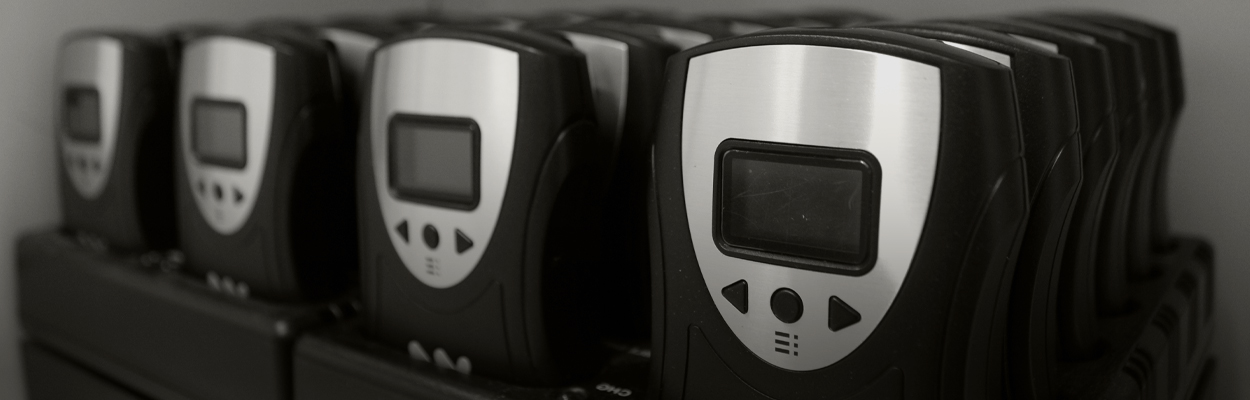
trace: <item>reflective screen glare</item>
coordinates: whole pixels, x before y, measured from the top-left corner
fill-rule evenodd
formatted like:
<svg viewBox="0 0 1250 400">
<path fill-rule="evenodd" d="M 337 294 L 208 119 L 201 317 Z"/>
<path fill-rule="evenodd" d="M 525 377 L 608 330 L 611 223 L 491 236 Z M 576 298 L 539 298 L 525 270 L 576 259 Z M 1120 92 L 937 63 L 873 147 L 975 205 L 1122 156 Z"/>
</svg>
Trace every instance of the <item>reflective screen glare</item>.
<svg viewBox="0 0 1250 400">
<path fill-rule="evenodd" d="M 246 165 L 246 112 L 242 104 L 212 101 L 197 101 L 193 107 L 191 135 L 194 153 L 202 162 L 240 169 Z"/>
<path fill-rule="evenodd" d="M 76 88 L 67 90 L 65 94 L 64 113 L 64 122 L 66 131 L 69 137 L 75 140 L 91 142 L 99 142 L 101 133 L 100 104 L 98 92 L 93 89 Z"/>
</svg>

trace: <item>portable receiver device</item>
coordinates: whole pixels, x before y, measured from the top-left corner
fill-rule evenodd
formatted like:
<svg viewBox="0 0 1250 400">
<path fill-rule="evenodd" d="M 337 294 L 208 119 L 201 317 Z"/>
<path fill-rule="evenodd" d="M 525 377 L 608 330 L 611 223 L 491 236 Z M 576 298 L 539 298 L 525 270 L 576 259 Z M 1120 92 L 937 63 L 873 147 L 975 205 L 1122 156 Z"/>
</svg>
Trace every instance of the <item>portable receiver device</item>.
<svg viewBox="0 0 1250 400">
<path fill-rule="evenodd" d="M 1054 372 L 1057 348 L 1057 317 L 1051 305 L 1056 303 L 1063 264 L 1063 253 L 1078 202 L 1083 176 L 1083 157 L 1078 126 L 1077 102 L 1071 64 L 1067 58 L 1053 51 L 1007 35 L 969 26 L 944 23 L 887 23 L 865 25 L 878 29 L 886 29 L 934 40 L 981 55 L 1011 68 L 1016 88 L 1016 96 L 1025 148 L 1026 174 L 1030 200 L 1030 211 L 1027 226 L 1016 261 L 1015 279 L 1012 284 L 1008 335 L 1009 363 L 1014 389 L 1026 389 L 1034 382 L 1046 383 Z"/>
<path fill-rule="evenodd" d="M 157 39 L 129 33 L 81 32 L 69 36 L 62 42 L 58 70 L 59 109 L 56 139 L 61 162 L 60 187 L 65 225 L 69 230 L 93 234 L 115 250 L 129 251 L 170 248 L 175 245 L 172 157 L 171 106 L 174 88 L 165 49 Z"/>
<path fill-rule="evenodd" d="M 1035 329 L 1025 331 L 1013 330 L 1011 335 L 1021 335 L 1033 344 L 1026 347 L 1014 345 L 1011 364 L 1013 395 L 1020 398 L 1050 398 L 1057 362 L 1086 360 L 1099 354 L 1099 336 L 1096 309 L 1095 277 L 1098 271 L 1097 254 L 1103 210 L 1110 178 L 1118 155 L 1118 126 L 1114 111 L 1114 94 L 1111 84 L 1109 59 L 1105 48 L 1089 37 L 1025 21 L 1001 19 L 955 21 L 961 24 L 979 27 L 1002 33 L 1062 55 L 1070 61 L 1077 102 L 1083 161 L 1083 177 L 1057 276 L 1059 283 L 1048 302 L 1040 298 L 1030 301 L 1031 316 L 1046 309 L 1047 317 L 1043 320 L 1034 319 L 1030 322 Z"/>
<path fill-rule="evenodd" d="M 1179 79 L 1170 71 L 1179 61 L 1175 33 L 1122 17 L 1099 14 L 1074 14 L 1070 17 L 1094 23 L 1100 26 L 1122 32 L 1139 45 L 1142 69 L 1145 78 L 1144 99 L 1141 106 L 1144 119 L 1145 151 L 1137 173 L 1130 214 L 1127 262 L 1130 279 L 1145 279 L 1154 275 L 1153 266 L 1150 260 L 1156 249 L 1166 250 L 1169 242 L 1165 221 L 1155 217 L 1161 206 L 1155 203 L 1166 199 L 1157 196 L 1156 184 L 1166 171 L 1160 168 L 1164 155 L 1170 147 L 1172 130 L 1179 106 L 1172 99 L 1174 90 L 1181 90 Z"/>
<path fill-rule="evenodd" d="M 177 105 L 179 118 L 176 150 L 180 231 L 189 270 L 239 281 L 240 292 L 283 301 L 323 298 L 341 293 L 352 280 L 356 256 L 353 134 L 341 125 L 332 68 L 337 64 L 323 42 L 273 30 L 263 32 L 253 30 L 200 36 L 185 45 Z"/>
<path fill-rule="evenodd" d="M 1118 121 L 1120 149 L 1109 186 L 1100 233 L 1096 278 L 1097 308 L 1100 314 L 1110 316 L 1120 314 L 1128 310 L 1129 248 L 1130 220 L 1137 174 L 1147 146 L 1148 131 L 1141 107 L 1144 100 L 1146 83 L 1143 75 L 1140 46 L 1124 33 L 1072 18 L 1056 16 L 1030 16 L 1023 19 L 1079 34 L 1106 48 L 1110 59 L 1112 84 Z"/>
<path fill-rule="evenodd" d="M 1115 114 L 1114 92 L 1110 72 L 1110 60 L 1105 47 L 1097 43 L 1091 37 L 1025 21 L 1004 19 L 959 20 L 959 23 L 996 31 L 1056 52 L 1068 58 L 1071 64 L 1076 93 L 1084 162 L 1082 186 L 1064 250 L 1060 281 L 1054 313 L 1058 318 L 1057 328 L 1059 347 L 1053 357 L 1066 360 L 1081 360 L 1097 355 L 1096 276 L 1100 269 L 1097 258 L 1103 212 L 1111 177 L 1119 152 L 1118 121 Z M 1039 365 L 1032 367 L 1033 382 L 1026 386 L 1042 394 L 1051 387 L 1046 382 L 1049 368 Z M 1029 348 L 1033 353 L 1041 349 Z"/>
<path fill-rule="evenodd" d="M 601 322 L 614 339 L 632 343 L 647 342 L 650 335 L 650 287 L 645 194 L 650 173 L 649 158 L 662 97 L 666 61 L 678 49 L 629 24 L 609 21 L 590 21 L 551 29 L 584 54 L 600 133 L 608 146 L 603 168 L 608 177 L 602 181 L 606 185 L 602 217 L 599 266 L 603 273 L 596 283 L 601 296 L 613 300 L 608 307 L 584 318 L 588 320 L 602 318 Z"/>
<path fill-rule="evenodd" d="M 585 264 L 596 235 L 585 225 L 597 218 L 602 176 L 598 171 L 606 144 L 596 128 L 584 57 L 572 46 L 556 37 L 536 32 L 438 27 L 386 42 L 374 53 L 368 99 L 359 146 L 359 183 L 362 244 L 362 289 L 367 329 L 375 338 L 395 346 L 406 346 L 412 356 L 445 368 L 528 385 L 552 385 L 591 371 L 602 354 L 597 333 L 579 321 L 595 310 L 596 287 L 584 284 L 601 266 Z"/>
<path fill-rule="evenodd" d="M 656 389 L 663 399 L 999 398 L 1002 394 L 1002 368 L 1012 264 L 1028 213 L 1028 187 L 1011 70 L 993 60 L 931 40 L 877 29 L 788 29 L 777 29 L 719 41 L 674 55 L 669 64 L 669 81 L 654 153 L 653 265 L 659 297 L 655 314 Z"/>
</svg>

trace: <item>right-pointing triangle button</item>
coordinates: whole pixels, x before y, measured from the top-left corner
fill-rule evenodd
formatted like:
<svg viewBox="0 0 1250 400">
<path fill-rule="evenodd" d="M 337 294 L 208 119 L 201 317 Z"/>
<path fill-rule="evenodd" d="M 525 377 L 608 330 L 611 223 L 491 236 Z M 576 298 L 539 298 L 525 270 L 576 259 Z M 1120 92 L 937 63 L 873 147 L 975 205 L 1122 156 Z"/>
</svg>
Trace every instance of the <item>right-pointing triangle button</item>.
<svg viewBox="0 0 1250 400">
<path fill-rule="evenodd" d="M 748 289 L 748 283 L 744 280 L 740 280 L 723 288 L 721 292 L 725 299 L 739 311 L 744 314 L 748 312 L 748 303 L 747 299 Z"/>
<path fill-rule="evenodd" d="M 455 229 L 455 244 L 457 253 L 460 254 L 466 251 L 474 245 L 473 241 L 468 237 L 465 233 L 458 229 Z"/>
</svg>

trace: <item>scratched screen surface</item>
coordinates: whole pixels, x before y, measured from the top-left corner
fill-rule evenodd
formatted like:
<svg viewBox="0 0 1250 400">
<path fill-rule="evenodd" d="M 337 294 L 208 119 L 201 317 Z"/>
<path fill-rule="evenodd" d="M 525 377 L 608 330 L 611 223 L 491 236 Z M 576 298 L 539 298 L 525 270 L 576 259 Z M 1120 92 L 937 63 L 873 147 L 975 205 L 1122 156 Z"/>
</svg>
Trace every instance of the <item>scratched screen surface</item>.
<svg viewBox="0 0 1250 400">
<path fill-rule="evenodd" d="M 817 256 L 829 253 L 855 254 L 860 252 L 864 171 L 856 169 L 846 169 L 808 163 L 782 162 L 730 156 L 726 158 L 722 171 L 727 173 L 722 182 L 722 238 L 731 245 L 802 256 Z"/>
</svg>

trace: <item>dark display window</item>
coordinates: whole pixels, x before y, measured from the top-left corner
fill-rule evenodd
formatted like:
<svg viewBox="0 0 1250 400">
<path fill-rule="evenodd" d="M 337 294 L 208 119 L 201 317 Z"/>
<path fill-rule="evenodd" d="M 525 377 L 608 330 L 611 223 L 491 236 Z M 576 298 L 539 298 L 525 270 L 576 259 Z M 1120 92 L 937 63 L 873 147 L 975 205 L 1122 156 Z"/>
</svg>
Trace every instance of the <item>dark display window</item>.
<svg viewBox="0 0 1250 400">
<path fill-rule="evenodd" d="M 99 142 L 101 135 L 101 111 L 98 91 L 91 88 L 71 88 L 65 91 L 63 121 L 67 134 L 71 139 L 88 142 Z"/>
<path fill-rule="evenodd" d="M 785 265 L 815 268 L 824 267 L 865 272 L 874 259 L 879 203 L 879 167 L 871 155 L 863 151 L 730 140 L 722 144 L 718 157 L 715 200 L 714 235 L 721 250 L 732 256 Z"/>
<path fill-rule="evenodd" d="M 479 199 L 480 163 L 480 130 L 476 123 L 469 119 L 403 115 L 392 118 L 389 131 L 389 180 L 391 187 L 400 198 L 410 201 L 444 207 L 460 209 L 475 209 Z"/>
<path fill-rule="evenodd" d="M 246 166 L 247 158 L 246 108 L 240 103 L 207 100 L 197 100 L 192 104 L 191 127 L 192 150 L 201 162 L 227 167 L 240 169 Z"/>
</svg>

